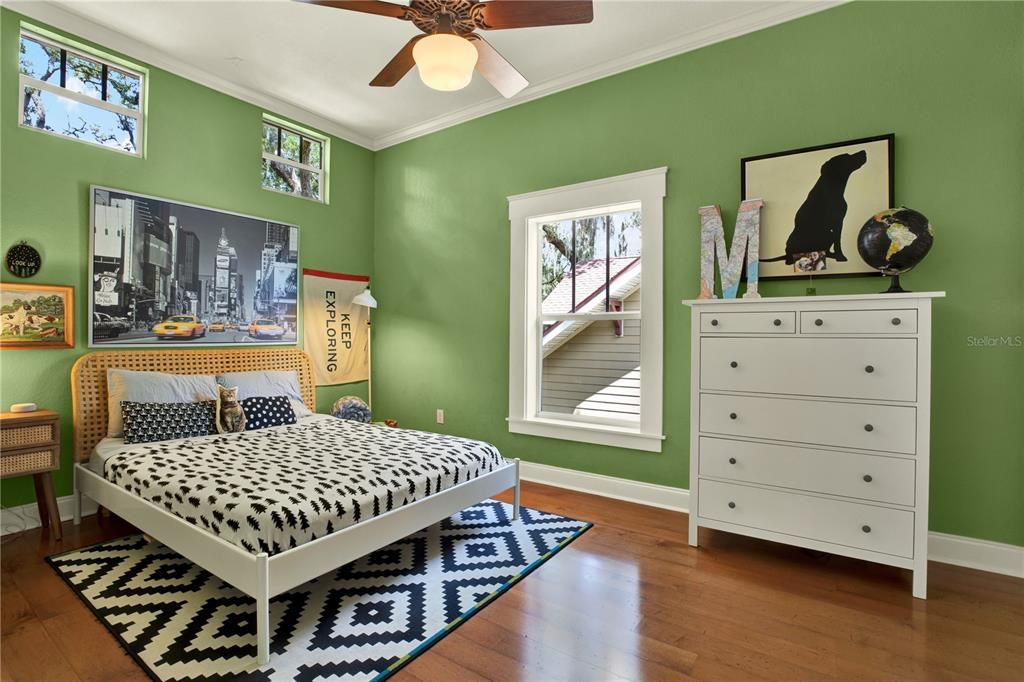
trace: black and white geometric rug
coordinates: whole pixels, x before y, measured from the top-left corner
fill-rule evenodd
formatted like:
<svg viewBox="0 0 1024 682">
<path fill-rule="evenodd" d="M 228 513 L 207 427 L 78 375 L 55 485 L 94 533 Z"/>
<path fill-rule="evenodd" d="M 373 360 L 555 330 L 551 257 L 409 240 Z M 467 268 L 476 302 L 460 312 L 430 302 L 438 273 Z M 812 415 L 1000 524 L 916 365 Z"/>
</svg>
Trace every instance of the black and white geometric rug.
<svg viewBox="0 0 1024 682">
<path fill-rule="evenodd" d="M 147 542 L 139 534 L 50 557 L 49 562 L 152 678 L 163 681 L 254 680 L 382 680 L 397 671 L 586 531 L 592 524 L 522 507 L 519 520 L 511 522 L 511 505 L 488 500 L 271 600 L 272 643 L 270 664 L 256 668 L 255 617 L 254 601 L 161 544 Z"/>
</svg>

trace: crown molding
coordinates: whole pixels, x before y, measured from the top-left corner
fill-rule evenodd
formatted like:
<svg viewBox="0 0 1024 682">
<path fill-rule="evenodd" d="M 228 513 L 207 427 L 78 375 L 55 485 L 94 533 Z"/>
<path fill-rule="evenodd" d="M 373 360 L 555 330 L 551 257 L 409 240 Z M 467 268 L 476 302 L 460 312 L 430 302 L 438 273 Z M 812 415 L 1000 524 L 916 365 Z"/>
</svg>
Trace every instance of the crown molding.
<svg viewBox="0 0 1024 682">
<path fill-rule="evenodd" d="M 321 116 L 277 98 L 241 85 L 197 67 L 148 44 L 97 23 L 77 13 L 71 3 L 24 0 L 0 0 L 0 4 L 33 19 L 74 34 L 148 64 L 285 117 L 371 150 L 376 151 L 568 89 L 707 46 L 839 6 L 851 0 L 799 0 L 757 8 L 728 21 L 682 35 L 671 41 L 556 78 L 532 84 L 511 100 L 498 97 L 374 138 L 356 132 L 336 121 Z"/>
<path fill-rule="evenodd" d="M 122 53 L 132 59 L 173 74 L 297 122 L 371 150 L 375 148 L 372 139 L 349 129 L 335 121 L 318 115 L 280 99 L 238 84 L 199 68 L 150 45 L 95 22 L 77 13 L 71 5 L 54 2 L 40 2 L 28 0 L 0 0 L 0 5 L 34 20 L 101 45 L 106 49 Z"/>
<path fill-rule="evenodd" d="M 374 150 L 380 150 L 419 137 L 565 90 L 668 58 L 842 5 L 852 0 L 799 0 L 755 9 L 725 22 L 685 34 L 671 41 L 556 78 L 532 84 L 510 101 L 499 97 L 446 114 L 374 139 Z"/>
</svg>

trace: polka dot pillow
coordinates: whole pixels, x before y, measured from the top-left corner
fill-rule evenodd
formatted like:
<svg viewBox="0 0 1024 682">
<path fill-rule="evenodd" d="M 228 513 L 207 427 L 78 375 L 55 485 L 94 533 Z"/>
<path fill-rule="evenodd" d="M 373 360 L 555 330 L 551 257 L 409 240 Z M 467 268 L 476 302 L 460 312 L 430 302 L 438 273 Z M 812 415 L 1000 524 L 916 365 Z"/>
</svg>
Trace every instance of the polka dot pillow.
<svg viewBox="0 0 1024 682">
<path fill-rule="evenodd" d="M 296 416 L 288 397 L 284 395 L 276 396 L 262 396 L 246 398 L 240 402 L 245 416 L 245 431 L 262 429 L 269 427 L 296 423 Z"/>
</svg>

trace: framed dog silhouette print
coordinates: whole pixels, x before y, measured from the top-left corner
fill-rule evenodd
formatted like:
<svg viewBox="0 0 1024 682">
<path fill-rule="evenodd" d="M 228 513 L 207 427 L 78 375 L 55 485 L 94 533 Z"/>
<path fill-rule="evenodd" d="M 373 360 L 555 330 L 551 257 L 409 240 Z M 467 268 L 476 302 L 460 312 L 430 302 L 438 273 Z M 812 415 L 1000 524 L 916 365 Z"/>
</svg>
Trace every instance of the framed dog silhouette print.
<svg viewBox="0 0 1024 682">
<path fill-rule="evenodd" d="M 894 134 L 883 135 L 745 158 L 741 160 L 741 194 L 744 199 L 756 197 L 764 200 L 761 217 L 759 279 L 876 275 L 877 271 L 861 259 L 856 248 L 857 235 L 862 225 L 875 213 L 894 206 L 893 170 L 894 160 Z"/>
</svg>

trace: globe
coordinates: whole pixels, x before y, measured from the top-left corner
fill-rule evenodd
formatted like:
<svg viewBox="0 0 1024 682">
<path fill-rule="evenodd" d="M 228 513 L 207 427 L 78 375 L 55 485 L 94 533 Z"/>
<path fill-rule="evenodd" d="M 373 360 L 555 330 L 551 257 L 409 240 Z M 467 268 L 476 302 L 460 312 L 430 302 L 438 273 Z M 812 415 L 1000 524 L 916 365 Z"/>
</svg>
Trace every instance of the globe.
<svg viewBox="0 0 1024 682">
<path fill-rule="evenodd" d="M 887 209 L 872 216 L 860 230 L 857 241 L 859 255 L 868 265 L 893 278 L 889 292 L 905 291 L 899 286 L 899 275 L 911 270 L 926 256 L 933 244 L 933 230 L 927 218 L 917 211 L 904 207 Z"/>
</svg>

